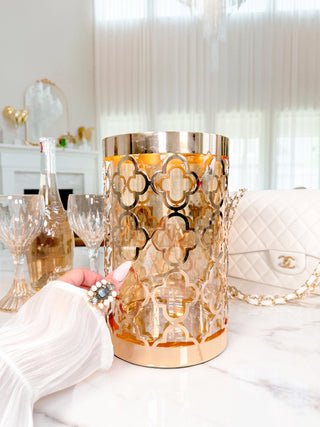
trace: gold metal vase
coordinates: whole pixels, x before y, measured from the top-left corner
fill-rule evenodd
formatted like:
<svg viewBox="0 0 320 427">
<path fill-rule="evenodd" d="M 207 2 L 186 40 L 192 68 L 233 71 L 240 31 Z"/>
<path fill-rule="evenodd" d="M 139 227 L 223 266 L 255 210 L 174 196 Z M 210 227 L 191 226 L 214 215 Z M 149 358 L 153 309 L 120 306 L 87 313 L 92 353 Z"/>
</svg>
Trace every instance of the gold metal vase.
<svg viewBox="0 0 320 427">
<path fill-rule="evenodd" d="M 227 230 L 226 209 L 228 193 L 228 138 L 212 134 L 179 132 L 147 132 L 109 137 L 104 140 L 105 191 L 106 195 L 105 219 L 106 229 L 105 269 L 106 274 L 128 259 L 133 262 L 134 272 L 130 272 L 122 287 L 113 313 L 108 319 L 116 356 L 139 365 L 158 367 L 181 367 L 201 363 L 215 357 L 224 350 L 227 342 L 227 322 L 228 300 L 227 275 Z"/>
</svg>

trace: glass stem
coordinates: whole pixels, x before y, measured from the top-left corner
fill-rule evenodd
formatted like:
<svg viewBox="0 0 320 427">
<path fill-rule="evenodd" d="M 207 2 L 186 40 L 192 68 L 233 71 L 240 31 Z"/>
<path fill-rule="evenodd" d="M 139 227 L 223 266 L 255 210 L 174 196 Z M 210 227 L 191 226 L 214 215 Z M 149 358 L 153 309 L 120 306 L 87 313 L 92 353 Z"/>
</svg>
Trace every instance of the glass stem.
<svg viewBox="0 0 320 427">
<path fill-rule="evenodd" d="M 18 283 L 24 282 L 24 270 L 25 254 L 20 254 L 22 253 L 18 254 L 13 254 L 13 258 L 15 269 L 15 273 L 14 280 Z"/>
<path fill-rule="evenodd" d="M 88 249 L 89 255 L 89 266 L 90 270 L 94 272 L 98 272 L 98 249 L 96 248 L 90 248 Z"/>
</svg>

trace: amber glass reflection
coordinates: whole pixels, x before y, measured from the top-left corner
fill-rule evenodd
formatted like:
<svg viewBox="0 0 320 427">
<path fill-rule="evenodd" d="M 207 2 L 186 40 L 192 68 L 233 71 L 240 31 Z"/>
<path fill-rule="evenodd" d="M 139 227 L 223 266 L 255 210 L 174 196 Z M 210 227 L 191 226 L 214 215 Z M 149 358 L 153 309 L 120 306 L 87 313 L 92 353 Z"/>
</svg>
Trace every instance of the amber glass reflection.
<svg viewBox="0 0 320 427">
<path fill-rule="evenodd" d="M 107 198 L 106 209 L 106 266 L 107 272 L 126 260 L 132 260 L 136 274 L 131 273 L 122 288 L 114 315 L 109 320 L 110 326 L 117 337 L 130 342 L 155 347 L 193 346 L 210 341 L 225 331 L 227 320 L 227 291 L 226 268 L 227 237 L 226 222 L 224 217 L 227 195 L 228 160 L 224 157 L 198 154 L 141 154 L 106 158 L 105 190 Z"/>
</svg>

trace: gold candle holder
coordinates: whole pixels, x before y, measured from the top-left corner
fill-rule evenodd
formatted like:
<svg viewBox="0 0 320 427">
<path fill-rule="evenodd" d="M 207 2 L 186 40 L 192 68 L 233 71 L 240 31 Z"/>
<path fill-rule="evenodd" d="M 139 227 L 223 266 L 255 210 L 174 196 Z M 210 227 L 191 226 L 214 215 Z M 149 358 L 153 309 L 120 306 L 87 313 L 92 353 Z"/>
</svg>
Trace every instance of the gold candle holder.
<svg viewBox="0 0 320 427">
<path fill-rule="evenodd" d="M 107 319 L 113 341 L 115 354 L 122 359 L 140 365 L 158 367 L 181 367 L 201 363 L 215 357 L 224 350 L 227 340 L 228 289 L 227 284 L 227 235 L 226 206 L 228 194 L 228 138 L 216 135 L 200 133 L 172 132 L 148 132 L 107 137 L 104 141 L 106 212 L 105 270 L 106 274 L 126 260 L 132 260 L 135 272 L 130 272 L 122 287 L 112 315 Z"/>
</svg>

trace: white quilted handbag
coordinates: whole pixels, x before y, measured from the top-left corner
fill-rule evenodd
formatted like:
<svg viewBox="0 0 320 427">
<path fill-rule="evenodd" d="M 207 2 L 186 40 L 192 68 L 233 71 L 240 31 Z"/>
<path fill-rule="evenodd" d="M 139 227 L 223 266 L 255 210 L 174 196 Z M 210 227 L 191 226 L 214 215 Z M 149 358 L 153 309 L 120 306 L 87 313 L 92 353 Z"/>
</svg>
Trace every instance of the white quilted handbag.
<svg viewBox="0 0 320 427">
<path fill-rule="evenodd" d="M 285 191 L 271 190 L 246 192 L 242 190 L 232 200 L 230 212 L 229 257 L 229 283 L 231 296 L 236 297 L 256 305 L 266 305 L 281 304 L 300 297 L 316 288 L 320 281 L 320 190 L 291 190 Z M 271 291 L 272 296 L 263 296 L 262 294 Z M 286 295 L 273 295 L 279 292 Z M 247 295 L 256 292 L 260 295 Z"/>
</svg>

